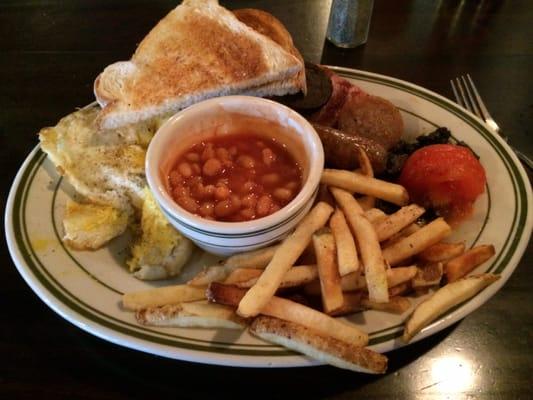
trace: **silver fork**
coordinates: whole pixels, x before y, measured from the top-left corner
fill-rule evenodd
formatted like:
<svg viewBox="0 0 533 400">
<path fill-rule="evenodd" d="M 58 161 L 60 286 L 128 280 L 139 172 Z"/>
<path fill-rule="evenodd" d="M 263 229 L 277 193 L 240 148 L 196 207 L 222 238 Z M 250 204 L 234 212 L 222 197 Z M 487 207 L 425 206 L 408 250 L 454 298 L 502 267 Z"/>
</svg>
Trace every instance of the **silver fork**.
<svg viewBox="0 0 533 400">
<path fill-rule="evenodd" d="M 487 123 L 487 125 L 503 138 L 518 157 L 529 169 L 533 170 L 533 161 L 525 154 L 510 144 L 507 137 L 503 133 L 488 111 L 469 74 L 458 77 L 450 81 L 453 92 L 456 99 L 457 103 L 482 119 Z"/>
</svg>

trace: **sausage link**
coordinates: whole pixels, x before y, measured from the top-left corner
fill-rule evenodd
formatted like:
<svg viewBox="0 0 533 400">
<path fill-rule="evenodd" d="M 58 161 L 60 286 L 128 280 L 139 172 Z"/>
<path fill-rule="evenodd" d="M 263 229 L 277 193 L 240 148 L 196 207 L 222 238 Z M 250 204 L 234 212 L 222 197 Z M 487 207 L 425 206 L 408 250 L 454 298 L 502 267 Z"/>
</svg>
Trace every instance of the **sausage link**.
<svg viewBox="0 0 533 400">
<path fill-rule="evenodd" d="M 352 170 L 358 167 L 357 148 L 362 148 L 367 154 L 371 162 L 374 171 L 377 175 L 384 170 L 386 166 L 387 156 L 387 151 L 382 145 L 371 139 L 363 137 L 353 134 L 349 134 L 336 129 L 313 123 L 313 126 L 318 134 L 322 142 L 327 166 L 342 169 Z"/>
</svg>

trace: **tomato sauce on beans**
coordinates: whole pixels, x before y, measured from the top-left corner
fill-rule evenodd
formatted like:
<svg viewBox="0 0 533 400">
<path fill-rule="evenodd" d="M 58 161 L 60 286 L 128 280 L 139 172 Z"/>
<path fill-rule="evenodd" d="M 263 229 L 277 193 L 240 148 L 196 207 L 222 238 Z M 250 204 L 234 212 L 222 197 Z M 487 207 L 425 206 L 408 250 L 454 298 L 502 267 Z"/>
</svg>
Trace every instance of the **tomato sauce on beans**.
<svg viewBox="0 0 533 400">
<path fill-rule="evenodd" d="M 300 191 L 302 184 L 302 172 L 299 165 L 282 143 L 256 134 L 241 133 L 217 136 L 195 144 L 178 157 L 168 176 L 172 197 L 183 209 L 208 219 L 229 222 L 239 222 L 252 220 L 270 215 L 290 202 Z"/>
</svg>

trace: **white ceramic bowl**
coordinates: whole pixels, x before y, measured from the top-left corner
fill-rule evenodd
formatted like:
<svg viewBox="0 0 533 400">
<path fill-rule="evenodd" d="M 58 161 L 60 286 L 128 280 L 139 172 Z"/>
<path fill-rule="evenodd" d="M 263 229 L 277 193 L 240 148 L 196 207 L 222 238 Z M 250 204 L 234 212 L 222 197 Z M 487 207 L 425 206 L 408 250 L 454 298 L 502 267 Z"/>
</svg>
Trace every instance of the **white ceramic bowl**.
<svg viewBox="0 0 533 400">
<path fill-rule="evenodd" d="M 149 146 L 146 159 L 146 175 L 148 183 L 160 207 L 173 226 L 206 251 L 225 256 L 266 246 L 284 237 L 305 215 L 311 207 L 317 193 L 324 162 L 324 156 L 322 144 L 315 130 L 302 116 L 283 105 L 266 99 L 244 96 L 228 96 L 207 100 L 196 104 L 176 114 L 160 127 Z M 291 202 L 276 212 L 268 216 L 247 222 L 219 222 L 206 219 L 188 212 L 177 204 L 169 194 L 168 175 L 178 156 L 193 144 L 211 136 L 235 133 L 251 132 L 269 137 L 279 137 L 301 166 L 303 182 L 301 190 Z"/>
</svg>

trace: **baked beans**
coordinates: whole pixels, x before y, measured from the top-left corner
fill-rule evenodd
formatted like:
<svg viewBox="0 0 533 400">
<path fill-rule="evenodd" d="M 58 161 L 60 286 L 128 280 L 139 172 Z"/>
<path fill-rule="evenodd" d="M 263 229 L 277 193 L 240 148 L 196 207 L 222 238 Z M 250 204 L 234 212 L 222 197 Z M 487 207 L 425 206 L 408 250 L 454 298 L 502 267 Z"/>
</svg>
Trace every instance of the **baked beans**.
<svg viewBox="0 0 533 400">
<path fill-rule="evenodd" d="M 207 219 L 229 222 L 238 222 L 252 220 L 270 215 L 290 202 L 298 194 L 302 184 L 302 173 L 299 165 L 283 144 L 275 140 L 252 134 L 234 134 L 215 137 L 193 145 L 178 157 L 168 176 L 168 181 L 173 199 L 186 210 Z"/>
</svg>

